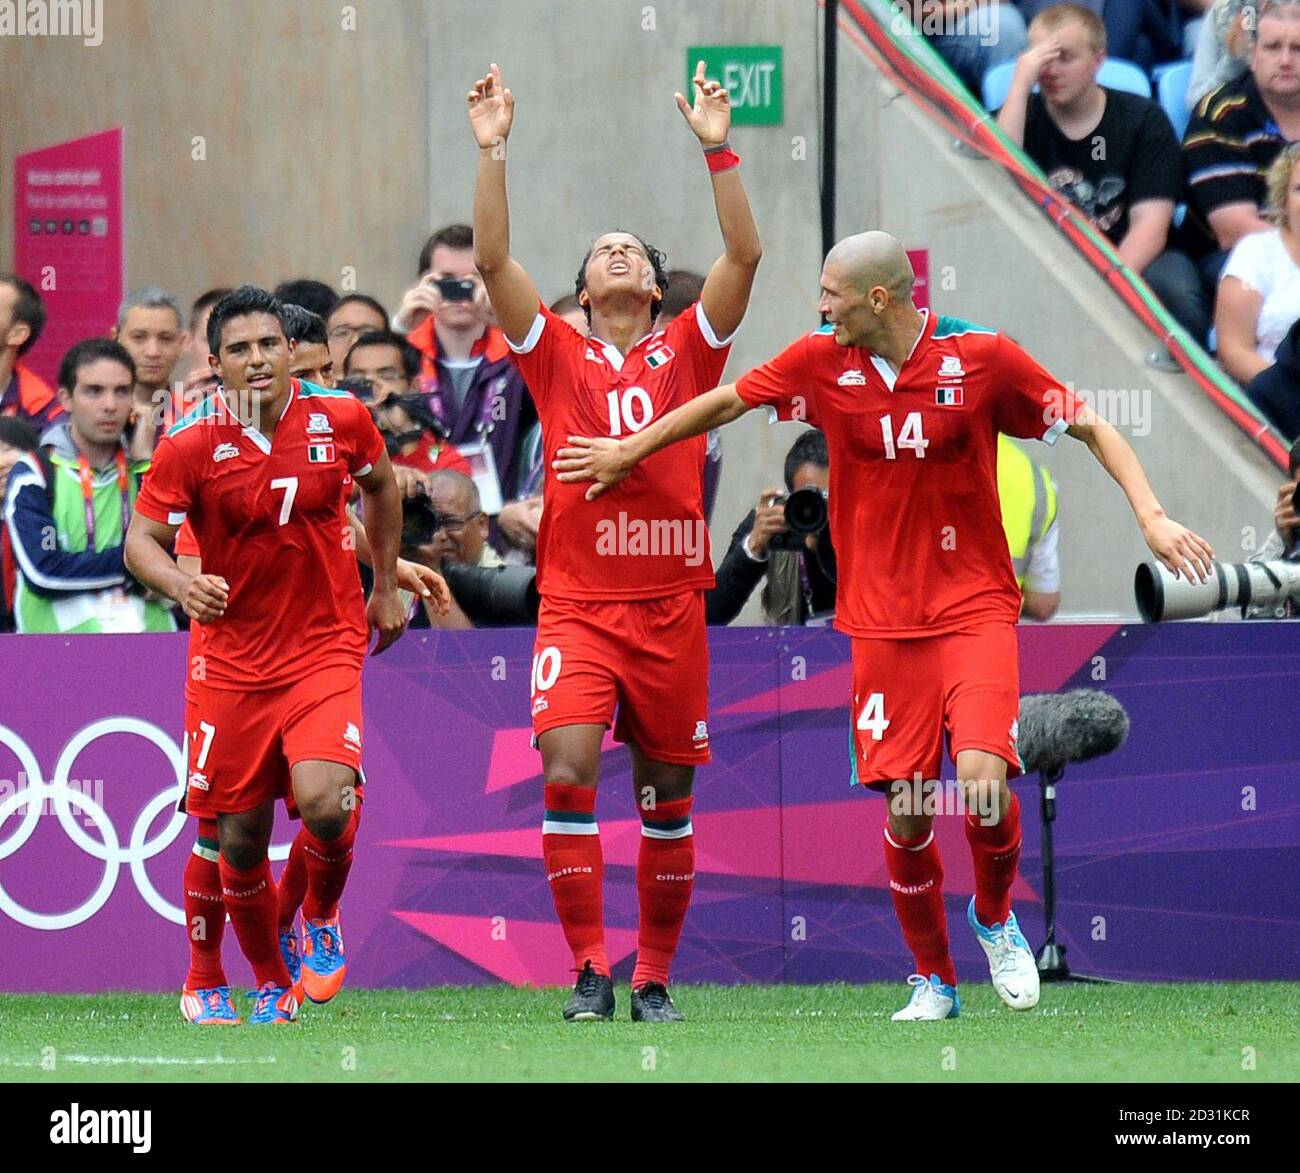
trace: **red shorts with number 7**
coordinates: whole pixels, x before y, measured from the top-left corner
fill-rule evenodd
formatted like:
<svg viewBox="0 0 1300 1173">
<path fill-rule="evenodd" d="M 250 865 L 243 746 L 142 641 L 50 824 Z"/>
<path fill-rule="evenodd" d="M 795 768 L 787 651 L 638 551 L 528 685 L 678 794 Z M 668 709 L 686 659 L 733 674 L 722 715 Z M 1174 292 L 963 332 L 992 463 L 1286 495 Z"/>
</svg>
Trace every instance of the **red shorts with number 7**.
<svg viewBox="0 0 1300 1173">
<path fill-rule="evenodd" d="M 1017 748 L 1019 699 L 1018 649 L 1014 625 L 992 622 L 972 629 L 917 639 L 852 638 L 853 699 L 851 735 L 853 780 L 876 790 L 896 779 L 911 781 L 919 773 L 923 781 L 939 779 L 945 734 L 951 759 L 964 750 L 983 750 L 1007 761 L 1009 778 L 1019 776 L 1024 770 Z"/>
<path fill-rule="evenodd" d="M 360 671 L 352 668 L 328 668 L 280 688 L 245 692 L 213 688 L 202 682 L 193 682 L 187 691 L 186 715 L 187 769 L 185 808 L 189 814 L 204 818 L 254 809 L 262 804 L 292 794 L 291 770 L 299 761 L 331 761 L 352 767 L 358 774 L 358 799 L 361 791 L 362 712 Z"/>
</svg>

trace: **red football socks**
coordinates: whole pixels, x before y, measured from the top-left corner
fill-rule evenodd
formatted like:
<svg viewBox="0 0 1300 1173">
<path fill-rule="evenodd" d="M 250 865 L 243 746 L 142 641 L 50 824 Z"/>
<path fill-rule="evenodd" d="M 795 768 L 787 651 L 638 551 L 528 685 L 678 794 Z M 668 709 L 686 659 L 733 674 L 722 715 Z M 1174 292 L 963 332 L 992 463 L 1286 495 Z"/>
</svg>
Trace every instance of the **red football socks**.
<svg viewBox="0 0 1300 1173">
<path fill-rule="evenodd" d="M 242 951 L 252 967 L 256 985 L 260 987 L 268 981 L 282 987 L 288 987 L 292 984 L 280 952 L 276 929 L 278 901 L 269 861 L 265 858 L 256 866 L 245 871 L 235 870 L 223 856 L 218 859 L 224 901 Z"/>
<path fill-rule="evenodd" d="M 277 887 L 278 903 L 278 930 L 282 933 L 291 929 L 296 914 L 303 903 L 308 884 L 307 867 L 304 849 L 305 828 L 300 827 L 291 844 L 289 853 Z"/>
<path fill-rule="evenodd" d="M 594 789 L 559 783 L 547 783 L 544 788 L 543 856 L 557 914 L 574 957 L 575 969 L 581 971 L 588 960 L 596 972 L 609 976 L 610 970 L 605 947 L 602 900 L 603 860 L 595 815 L 596 793 Z"/>
<path fill-rule="evenodd" d="M 667 986 L 670 966 L 675 953 L 692 893 L 695 868 L 695 844 L 690 816 L 692 797 L 659 803 L 654 811 L 641 811 L 642 831 L 637 870 L 640 917 L 637 960 L 631 983 L 634 989 L 652 981 Z"/>
<path fill-rule="evenodd" d="M 1004 817 L 995 825 L 984 825 L 977 816 L 967 815 L 965 821 L 966 836 L 972 852 L 975 880 L 975 910 L 978 921 L 987 928 L 1004 922 L 1010 912 L 1010 892 L 1016 873 L 1021 846 L 1020 806 L 1017 796 L 1013 790 Z"/>
<path fill-rule="evenodd" d="M 321 841 L 304 825 L 298 834 L 302 840 L 307 876 L 307 888 L 302 904 L 303 917 L 315 921 L 329 919 L 337 915 L 338 907 L 353 860 L 353 851 L 359 820 L 359 811 L 353 810 L 343 834 L 330 841 Z"/>
<path fill-rule="evenodd" d="M 185 984 L 191 991 L 228 985 L 222 963 L 221 949 L 226 916 L 218 860 L 217 828 L 214 820 L 200 820 L 195 845 L 187 861 L 183 876 L 184 908 L 190 952 L 190 964 Z"/>
<path fill-rule="evenodd" d="M 948 985 L 956 985 L 955 969 L 949 951 L 946 918 L 941 889 L 943 874 L 941 859 L 933 831 L 916 840 L 897 841 L 885 826 L 884 845 L 892 899 L 905 940 L 914 957 L 915 972 L 925 977 L 936 974 Z"/>
</svg>

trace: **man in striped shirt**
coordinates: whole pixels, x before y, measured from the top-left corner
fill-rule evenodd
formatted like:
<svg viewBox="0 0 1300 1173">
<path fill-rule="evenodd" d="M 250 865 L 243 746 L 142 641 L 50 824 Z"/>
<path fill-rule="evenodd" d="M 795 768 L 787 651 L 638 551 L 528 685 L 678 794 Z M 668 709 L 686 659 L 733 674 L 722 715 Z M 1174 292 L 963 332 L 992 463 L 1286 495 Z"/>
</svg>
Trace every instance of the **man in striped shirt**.
<svg viewBox="0 0 1300 1173">
<path fill-rule="evenodd" d="M 1199 245 L 1203 279 L 1215 283 L 1231 248 L 1246 235 L 1273 227 L 1265 217 L 1267 198 L 1265 173 L 1279 152 L 1289 142 L 1300 141 L 1300 4 L 1294 0 L 1265 1 L 1258 16 L 1246 75 L 1211 92 L 1198 105 L 1182 144 L 1189 191 L 1188 228 L 1189 243 Z"/>
</svg>

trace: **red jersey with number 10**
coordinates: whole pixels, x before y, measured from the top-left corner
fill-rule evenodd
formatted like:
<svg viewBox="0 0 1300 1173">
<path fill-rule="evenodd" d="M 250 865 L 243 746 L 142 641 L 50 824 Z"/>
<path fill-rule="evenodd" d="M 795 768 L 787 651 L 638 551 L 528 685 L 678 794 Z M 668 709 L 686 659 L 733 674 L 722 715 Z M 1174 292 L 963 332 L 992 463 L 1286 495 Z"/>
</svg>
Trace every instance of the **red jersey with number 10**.
<svg viewBox="0 0 1300 1173">
<path fill-rule="evenodd" d="M 344 509 L 347 478 L 366 475 L 383 456 L 385 445 L 365 406 L 348 393 L 296 380 L 271 442 L 257 429 L 242 426 L 219 391 L 167 433 L 144 480 L 136 507 L 141 514 L 166 525 L 180 525 L 188 519 L 201 554 L 203 573 L 224 577 L 230 589 L 225 615 L 203 627 L 202 652 L 206 684 L 218 688 L 253 690 L 283 686 L 330 666 L 362 666 L 368 639 L 364 600 Z"/>
<path fill-rule="evenodd" d="M 839 346 L 829 326 L 811 333 L 737 381 L 737 393 L 748 406 L 770 405 L 786 418 L 802 419 L 824 429 L 829 453 L 829 521 L 838 569 L 836 628 L 854 636 L 915 638 L 970 628 L 984 621 L 1017 621 L 1021 600 L 1002 523 L 997 484 L 997 433 L 1052 442 L 1075 420 L 1080 401 L 1017 345 L 996 332 L 955 318 L 927 314 L 920 336 L 897 376 L 885 360 L 866 349 Z"/>
<path fill-rule="evenodd" d="M 591 502 L 585 499 L 590 482 L 560 483 L 550 465 L 569 435 L 622 437 L 634 433 L 674 408 L 719 385 L 731 341 L 718 339 L 697 301 L 662 330 L 640 339 L 624 357 L 613 345 L 584 336 L 543 305 L 523 343 L 511 346 L 540 415 L 544 447 L 545 475 L 537 551 L 538 588 L 542 597 L 613 600 L 649 599 L 715 585 L 702 500 L 702 476 L 706 442 L 704 435 L 669 446 L 640 463 L 622 483 Z"/>
</svg>

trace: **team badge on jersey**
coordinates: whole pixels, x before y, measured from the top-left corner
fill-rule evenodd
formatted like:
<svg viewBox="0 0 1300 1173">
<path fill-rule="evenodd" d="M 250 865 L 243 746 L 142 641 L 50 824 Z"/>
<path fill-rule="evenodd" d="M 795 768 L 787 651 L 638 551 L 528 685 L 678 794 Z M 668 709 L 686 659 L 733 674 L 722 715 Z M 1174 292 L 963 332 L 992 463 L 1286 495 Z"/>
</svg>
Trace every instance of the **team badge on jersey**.
<svg viewBox="0 0 1300 1173">
<path fill-rule="evenodd" d="M 657 369 L 667 364 L 675 355 L 674 351 L 670 346 L 665 345 L 646 355 L 646 364 L 652 369 Z"/>
<path fill-rule="evenodd" d="M 693 742 L 704 742 L 709 740 L 709 736 L 707 728 L 707 722 L 697 720 L 693 737 Z"/>
<path fill-rule="evenodd" d="M 335 446 L 333 442 L 319 442 L 309 444 L 307 448 L 308 460 L 312 463 L 333 463 L 335 459 Z"/>
<path fill-rule="evenodd" d="M 307 433 L 332 433 L 333 427 L 330 419 L 326 414 L 320 413 L 310 413 L 306 429 Z"/>
<path fill-rule="evenodd" d="M 965 374 L 959 356 L 953 355 L 942 356 L 938 377 L 943 378 L 962 378 Z"/>
</svg>

